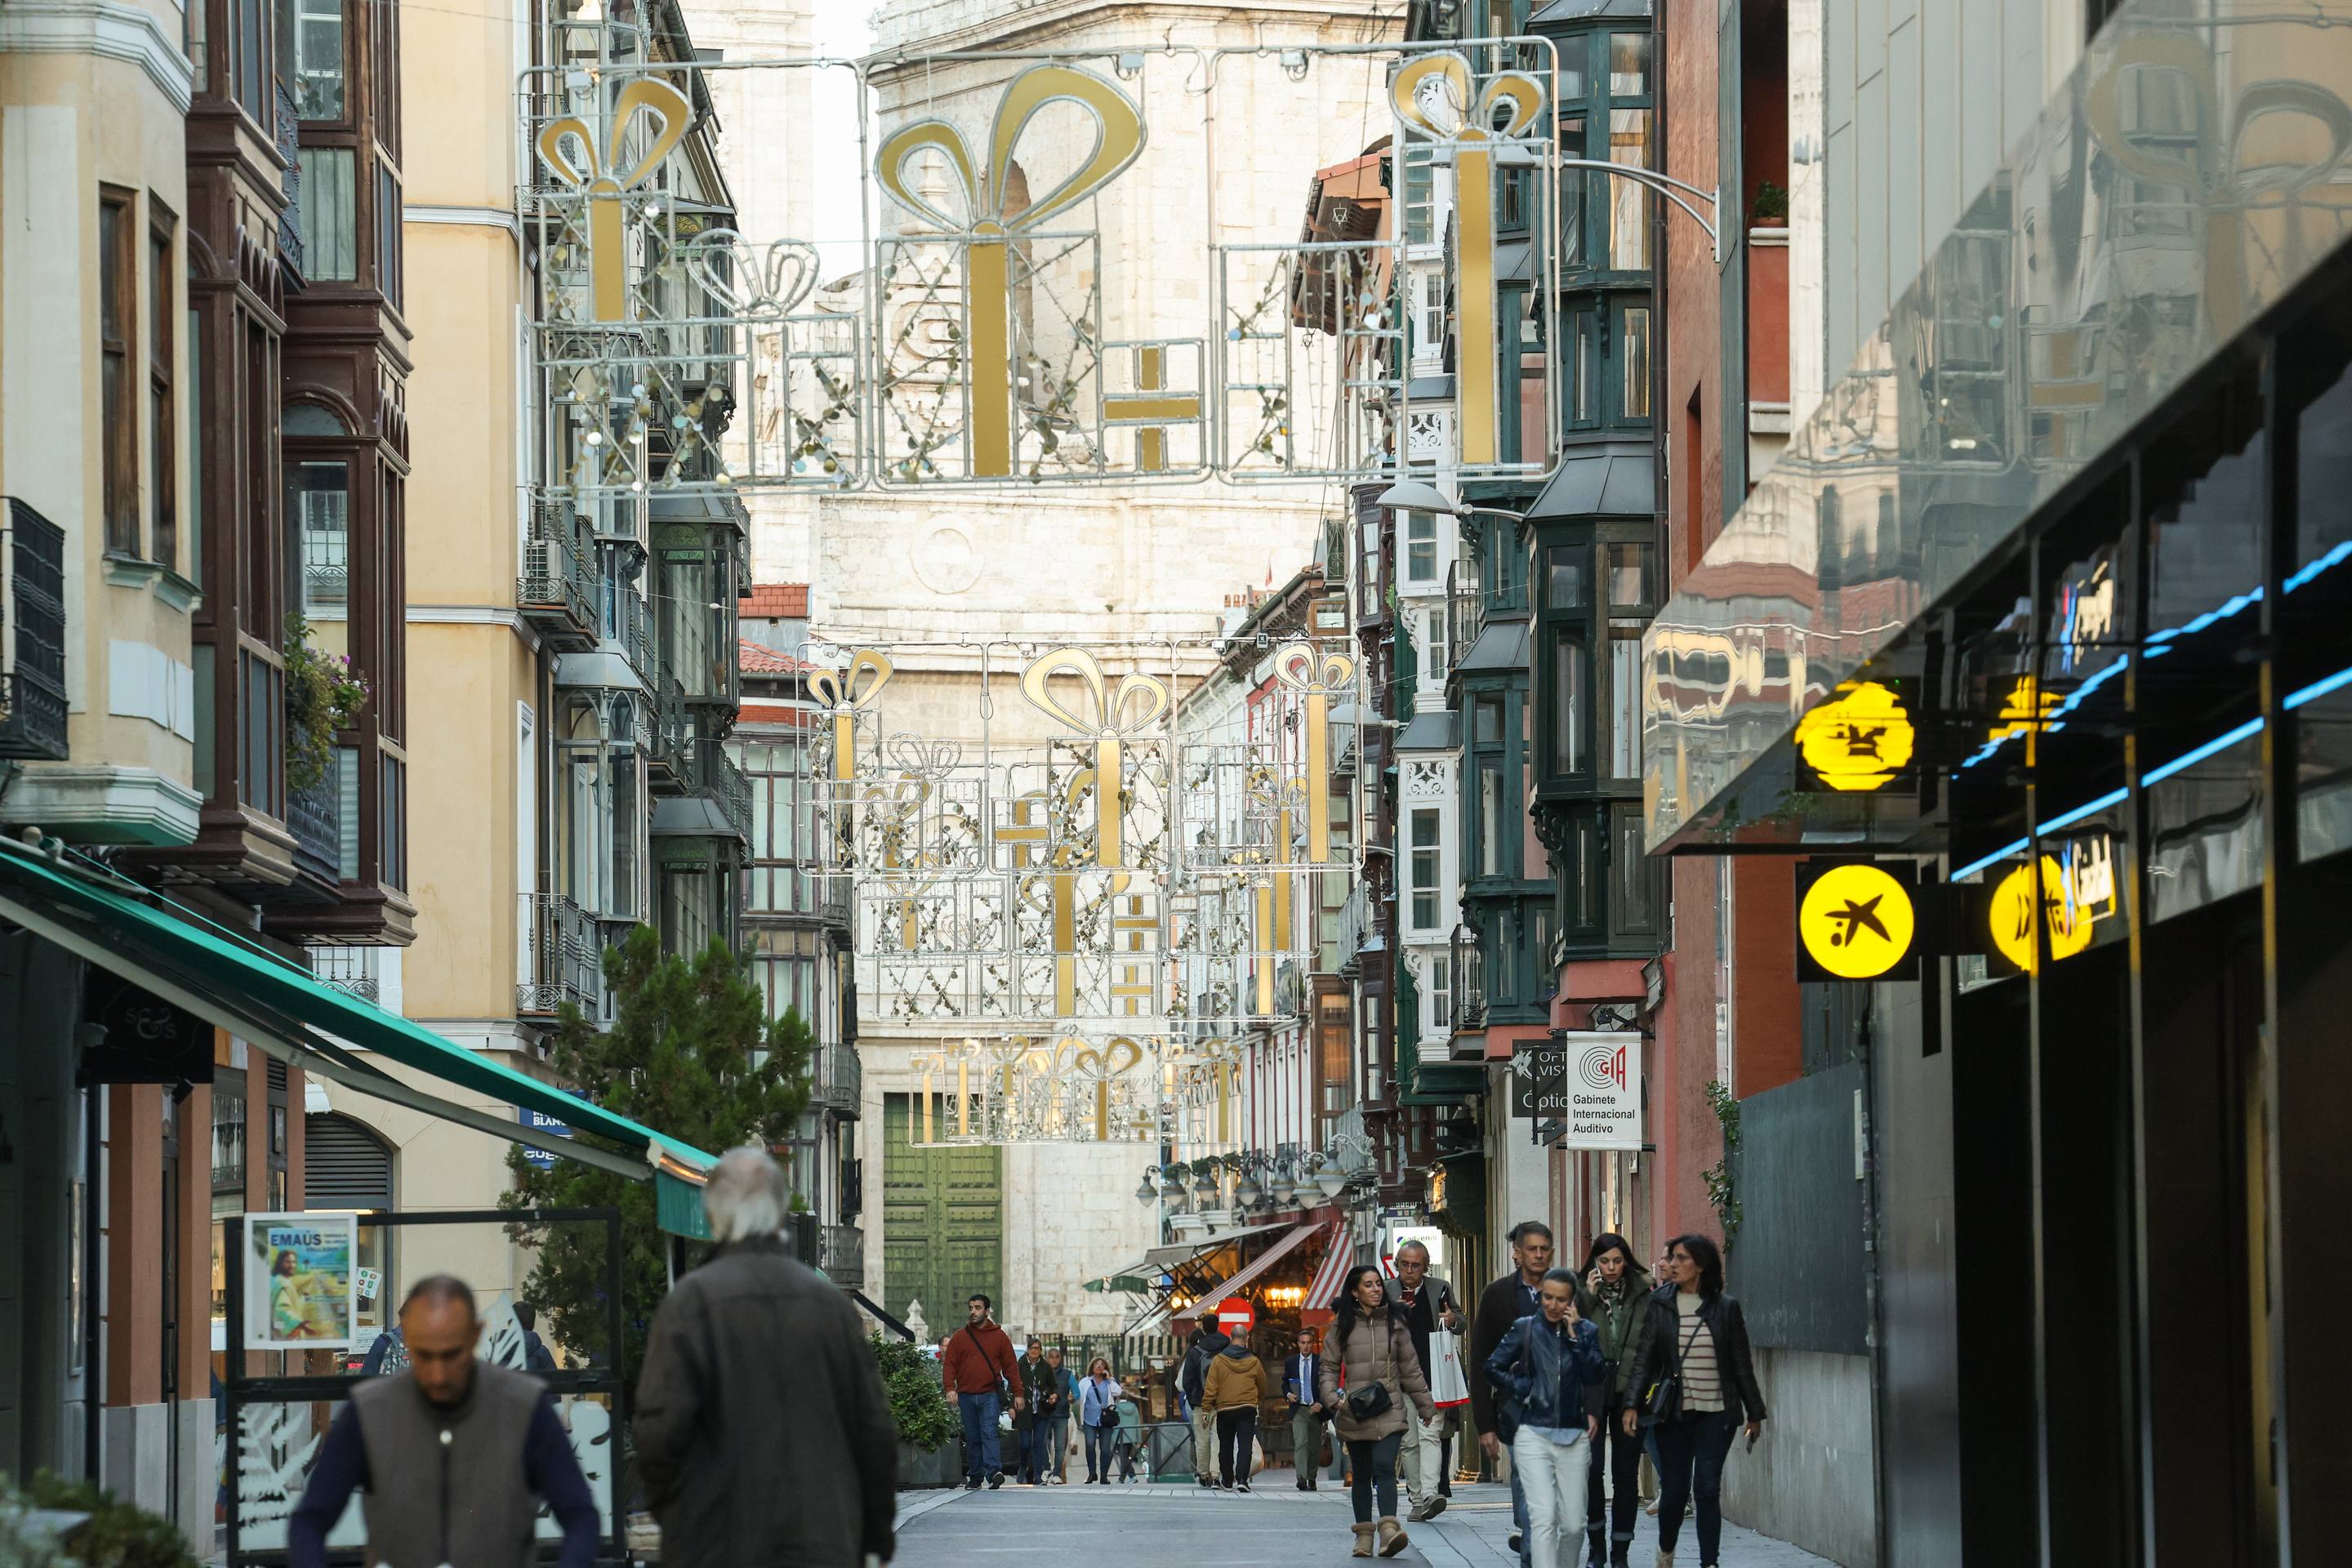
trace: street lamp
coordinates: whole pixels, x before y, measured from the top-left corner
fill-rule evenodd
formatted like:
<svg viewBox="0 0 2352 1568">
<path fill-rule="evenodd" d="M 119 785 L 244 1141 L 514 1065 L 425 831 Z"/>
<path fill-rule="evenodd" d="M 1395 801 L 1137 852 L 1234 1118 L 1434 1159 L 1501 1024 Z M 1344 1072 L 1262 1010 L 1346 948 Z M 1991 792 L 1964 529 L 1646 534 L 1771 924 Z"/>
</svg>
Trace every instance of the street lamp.
<svg viewBox="0 0 2352 1568">
<path fill-rule="evenodd" d="M 1386 509 L 1433 512 L 1454 516 L 1495 515 L 1515 521 L 1525 521 L 1525 513 L 1500 508 L 1467 503 L 1451 497 L 1434 484 L 1416 479 L 1402 479 L 1385 489 L 1374 503 Z"/>
</svg>

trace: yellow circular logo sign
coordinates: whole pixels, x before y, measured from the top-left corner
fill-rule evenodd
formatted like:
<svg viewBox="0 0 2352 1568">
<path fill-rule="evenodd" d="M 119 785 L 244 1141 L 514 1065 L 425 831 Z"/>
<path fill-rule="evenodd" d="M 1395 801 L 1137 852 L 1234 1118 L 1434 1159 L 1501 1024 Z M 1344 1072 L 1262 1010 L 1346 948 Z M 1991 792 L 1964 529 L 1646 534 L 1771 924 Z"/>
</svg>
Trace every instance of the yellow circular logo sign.
<svg viewBox="0 0 2352 1568">
<path fill-rule="evenodd" d="M 2037 901 L 2046 928 L 2046 939 L 2052 960 L 2060 961 L 2080 953 L 2090 945 L 2095 923 L 2092 914 L 2068 897 L 2065 874 L 2055 858 L 2043 854 L 2035 864 L 2016 867 L 1994 889 L 1990 900 L 1990 935 L 1995 949 L 2017 969 L 2032 973 L 2038 967 L 2039 956 L 2033 932 Z"/>
<path fill-rule="evenodd" d="M 1864 980 L 1883 975 L 1910 953 L 1915 931 L 1915 911 L 1909 893 L 1895 877 L 1875 865 L 1857 863 L 1832 867 L 1811 885 L 1799 909 L 1799 933 L 1807 953 L 1821 968 L 1843 979 Z"/>
<path fill-rule="evenodd" d="M 1911 761 L 1915 741 L 1915 728 L 1896 695 L 1883 684 L 1866 681 L 1843 683 L 1834 699 L 1806 712 L 1799 722 L 1794 735 L 1805 763 L 1827 787 L 1841 792 L 1874 792 L 1894 779 Z"/>
</svg>

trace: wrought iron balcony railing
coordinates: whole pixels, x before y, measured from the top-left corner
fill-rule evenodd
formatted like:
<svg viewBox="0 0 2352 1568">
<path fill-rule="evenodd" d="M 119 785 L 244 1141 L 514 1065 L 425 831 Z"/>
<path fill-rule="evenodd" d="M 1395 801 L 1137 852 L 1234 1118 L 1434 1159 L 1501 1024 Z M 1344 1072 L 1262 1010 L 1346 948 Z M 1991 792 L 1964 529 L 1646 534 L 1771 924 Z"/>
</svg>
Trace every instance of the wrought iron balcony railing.
<svg viewBox="0 0 2352 1568">
<path fill-rule="evenodd" d="M 835 1285 L 848 1288 L 862 1288 L 864 1281 L 865 1238 L 861 1227 L 843 1225 L 827 1225 L 821 1227 L 819 1235 L 819 1267 Z"/>
<path fill-rule="evenodd" d="M 377 948 L 320 946 L 309 949 L 313 978 L 371 1003 L 380 1003 L 382 998 L 377 960 Z"/>
<path fill-rule="evenodd" d="M 283 166 L 282 183 L 287 205 L 278 225 L 278 253 L 292 282 L 299 288 L 304 279 L 306 257 L 303 214 L 300 204 L 299 119 L 296 99 L 282 78 L 274 81 L 276 119 L 274 141 Z"/>
<path fill-rule="evenodd" d="M 68 755 L 68 711 L 65 689 L 64 531 L 23 501 L 9 498 L 0 514 L 0 758 L 64 760 Z"/>
<path fill-rule="evenodd" d="M 1485 605 L 1475 582 L 1458 561 L 1448 569 L 1446 605 L 1447 669 L 1457 669 L 1485 626 Z"/>
<path fill-rule="evenodd" d="M 856 1117 L 862 1100 L 862 1068 L 855 1047 L 836 1042 L 818 1047 L 812 1068 L 811 1089 L 813 1101 Z"/>
<path fill-rule="evenodd" d="M 553 500 L 536 502 L 516 589 L 518 612 L 551 647 L 562 652 L 593 647 L 596 635 L 596 600 L 599 584 L 583 520 L 567 501 Z"/>
<path fill-rule="evenodd" d="M 517 1007 L 520 1016 L 551 1020 L 567 1002 L 595 1021 L 603 1012 L 602 942 L 595 918 L 567 896 L 543 892 L 528 896 L 526 912 L 530 976 L 518 985 Z"/>
<path fill-rule="evenodd" d="M 752 790 L 748 775 L 727 755 L 722 742 L 706 736 L 692 742 L 684 778 L 688 792 L 712 799 L 730 828 L 748 842 L 751 834 Z"/>
<path fill-rule="evenodd" d="M 1454 936 L 1451 957 L 1452 966 L 1453 1030 L 1458 1034 L 1483 1031 L 1486 1024 L 1487 1004 L 1485 988 L 1483 952 L 1475 933 L 1458 926 Z"/>
</svg>

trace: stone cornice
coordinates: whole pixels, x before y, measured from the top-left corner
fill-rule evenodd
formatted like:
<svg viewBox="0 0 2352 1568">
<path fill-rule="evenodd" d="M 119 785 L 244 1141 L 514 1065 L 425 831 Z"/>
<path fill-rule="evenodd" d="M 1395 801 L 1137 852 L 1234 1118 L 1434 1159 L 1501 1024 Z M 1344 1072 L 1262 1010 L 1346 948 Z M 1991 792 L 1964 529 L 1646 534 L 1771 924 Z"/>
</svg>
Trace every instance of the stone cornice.
<svg viewBox="0 0 2352 1568">
<path fill-rule="evenodd" d="M 0 8 L 0 52 L 79 54 L 129 62 L 139 66 L 180 114 L 185 115 L 193 101 L 193 71 L 177 41 L 168 37 L 156 18 L 142 9 L 110 0 L 11 0 Z"/>
</svg>

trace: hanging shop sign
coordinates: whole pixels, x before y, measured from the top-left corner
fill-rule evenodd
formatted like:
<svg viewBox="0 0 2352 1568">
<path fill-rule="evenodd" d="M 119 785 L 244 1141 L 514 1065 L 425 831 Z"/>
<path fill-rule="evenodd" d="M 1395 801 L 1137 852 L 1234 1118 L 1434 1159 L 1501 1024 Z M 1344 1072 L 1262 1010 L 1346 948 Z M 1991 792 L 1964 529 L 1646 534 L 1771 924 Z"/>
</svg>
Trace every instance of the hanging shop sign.
<svg viewBox="0 0 2352 1568">
<path fill-rule="evenodd" d="M 1993 886 L 1985 907 L 1984 928 L 1993 952 L 2016 971 L 2032 973 L 2039 968 L 2044 950 L 2052 962 L 2061 962 L 2090 948 L 2102 923 L 2112 921 L 2117 910 L 2111 840 L 2099 837 L 2068 842 L 2016 867 Z"/>
<path fill-rule="evenodd" d="M 1908 977 L 1916 973 L 1916 902 L 1915 872 L 1904 863 L 1850 862 L 1812 863 L 1800 872 L 1797 883 L 1798 978 L 1801 981 L 1858 981 Z"/>
<path fill-rule="evenodd" d="M 1909 711 L 1895 690 L 1877 681 L 1848 681 L 1838 687 L 1835 698 L 1807 711 L 1795 729 L 1795 739 L 1803 765 L 1799 775 L 1803 787 L 1842 793 L 1873 793 L 1885 789 L 1907 773 L 1916 749 L 1916 729 Z"/>
<path fill-rule="evenodd" d="M 1511 1059 L 1511 1113 L 1514 1119 L 1534 1120 L 1558 1118 L 1562 1108 L 1569 1056 L 1563 1045 L 1515 1047 Z"/>
<path fill-rule="evenodd" d="M 1572 1150 L 1637 1151 L 1643 1147 L 1641 1069 L 1642 1036 L 1634 1032 L 1565 1032 L 1559 1035 L 1566 1069 L 1558 1097 L 1558 1109 L 1544 1112 L 1565 1124 L 1556 1145 Z"/>
<path fill-rule="evenodd" d="M 84 1015 L 101 1033 L 81 1051 L 77 1075 L 78 1084 L 117 1083 L 202 1084 L 210 1082 L 214 1067 L 214 1026 L 140 987 L 91 966 L 85 983 Z"/>
</svg>

